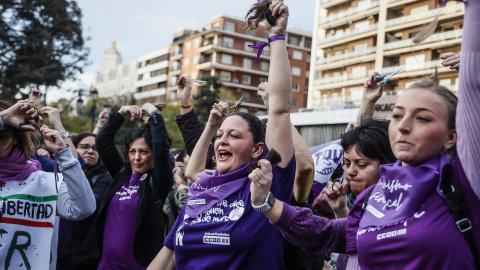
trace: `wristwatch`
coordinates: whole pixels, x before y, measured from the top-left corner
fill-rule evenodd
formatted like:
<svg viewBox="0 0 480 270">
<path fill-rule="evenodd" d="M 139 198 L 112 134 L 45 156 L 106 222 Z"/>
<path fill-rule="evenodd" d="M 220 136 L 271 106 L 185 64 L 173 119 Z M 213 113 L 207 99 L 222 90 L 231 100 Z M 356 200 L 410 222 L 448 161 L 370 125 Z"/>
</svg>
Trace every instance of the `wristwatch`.
<svg viewBox="0 0 480 270">
<path fill-rule="evenodd" d="M 264 204 L 263 204 L 259 206 L 255 206 L 252 202 L 251 204 L 254 210 L 258 212 L 264 212 L 270 209 L 274 206 L 276 198 L 274 196 L 271 192 L 269 192 L 265 200 Z"/>
<path fill-rule="evenodd" d="M 64 131 L 60 133 L 61 137 L 64 139 L 68 137 L 70 137 L 70 133 L 68 131 Z"/>
</svg>

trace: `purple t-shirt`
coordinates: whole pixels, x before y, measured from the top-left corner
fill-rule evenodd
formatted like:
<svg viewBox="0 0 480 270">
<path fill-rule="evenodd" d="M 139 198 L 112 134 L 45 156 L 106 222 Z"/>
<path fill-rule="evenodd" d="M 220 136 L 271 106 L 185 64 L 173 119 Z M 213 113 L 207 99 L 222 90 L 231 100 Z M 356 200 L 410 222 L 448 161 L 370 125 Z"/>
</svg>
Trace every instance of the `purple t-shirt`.
<svg viewBox="0 0 480 270">
<path fill-rule="evenodd" d="M 138 203 L 139 196 L 138 194 L 140 182 L 146 178 L 147 174 L 142 175 L 136 174 L 132 174 L 131 178 L 117 191 L 110 201 L 105 222 L 103 241 L 102 257 L 98 267 L 99 270 L 112 270 L 121 269 L 142 270 L 147 269 L 135 260 L 133 253 L 134 234 L 137 214 L 139 206 Z"/>
<path fill-rule="evenodd" d="M 413 216 L 403 222 L 388 226 L 371 227 L 354 231 L 359 228 L 361 206 L 364 198 L 369 189 L 365 190 L 358 198 L 348 218 L 347 231 L 347 252 L 358 251 L 359 264 L 364 269 L 388 269 L 394 267 L 398 269 L 474 269 L 473 262 L 473 257 L 465 240 L 457 228 L 454 220 L 435 186 L 429 190 L 423 202 Z M 454 170 L 461 184 L 464 195 L 463 210 L 472 222 L 472 230 L 476 239 L 480 239 L 480 215 L 478 211 L 480 207 L 480 202 L 473 192 L 467 180 L 460 163 L 457 158 L 453 163 Z M 374 199 L 371 195 L 370 200 Z"/>
<path fill-rule="evenodd" d="M 175 251 L 176 269 L 283 269 L 282 261 L 283 237 L 279 230 L 273 226 L 263 214 L 255 211 L 251 206 L 250 193 L 250 181 L 247 180 L 244 186 L 238 190 L 196 217 L 189 217 L 185 212 L 185 206 L 181 211 L 172 229 L 163 244 L 168 248 Z M 273 179 L 271 190 L 275 197 L 283 201 L 289 201 L 292 195 L 295 172 L 295 158 L 293 157 L 285 169 L 273 165 Z"/>
</svg>

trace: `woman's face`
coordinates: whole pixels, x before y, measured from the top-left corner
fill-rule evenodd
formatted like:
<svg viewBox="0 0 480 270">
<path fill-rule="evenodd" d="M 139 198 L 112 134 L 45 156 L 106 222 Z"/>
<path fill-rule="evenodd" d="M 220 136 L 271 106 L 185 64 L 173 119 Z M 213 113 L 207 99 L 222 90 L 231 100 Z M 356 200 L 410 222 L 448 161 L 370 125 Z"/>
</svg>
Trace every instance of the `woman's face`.
<svg viewBox="0 0 480 270">
<path fill-rule="evenodd" d="M 86 164 L 86 168 L 88 169 L 94 166 L 98 163 L 99 157 L 99 155 L 96 149 L 95 141 L 95 137 L 91 136 L 88 136 L 81 140 L 77 145 L 77 152 L 81 155 L 84 160 Z"/>
<path fill-rule="evenodd" d="M 344 152 L 344 161 L 345 165 L 344 169 L 346 178 L 348 182 L 353 193 L 357 195 L 369 187 L 377 183 L 380 177 L 379 170 L 381 164 L 379 159 L 375 159 L 364 156 L 357 153 L 355 148 L 356 146 L 355 144 L 348 149 Z"/>
<path fill-rule="evenodd" d="M 263 143 L 254 144 L 252 135 L 249 129 L 248 122 L 239 116 L 231 116 L 226 118 L 217 132 L 217 138 L 214 145 L 217 169 L 220 173 L 225 174 L 237 170 L 244 164 L 259 157 L 263 151 Z"/>
<path fill-rule="evenodd" d="M 396 157 L 400 160 L 404 166 L 418 166 L 433 157 L 442 153 L 443 150 L 450 148 L 455 144 L 457 138 L 455 130 L 451 130 L 447 129 L 448 113 L 447 106 L 441 96 L 427 89 L 416 89 L 415 88 L 404 92 L 397 100 L 396 105 L 392 113 L 392 119 L 389 126 L 389 134 L 392 150 Z"/>
<path fill-rule="evenodd" d="M 149 170 L 153 168 L 154 164 L 153 163 L 153 154 L 150 148 L 146 142 L 144 138 L 138 138 L 131 143 L 129 149 L 129 158 L 133 173 L 140 174 L 144 174 Z"/>
<path fill-rule="evenodd" d="M 17 143 L 17 139 L 14 135 L 14 133 L 11 129 L 7 128 L 1 131 L 0 132 L 0 160 L 2 160 L 8 156 L 9 156 L 12 149 Z"/>
</svg>

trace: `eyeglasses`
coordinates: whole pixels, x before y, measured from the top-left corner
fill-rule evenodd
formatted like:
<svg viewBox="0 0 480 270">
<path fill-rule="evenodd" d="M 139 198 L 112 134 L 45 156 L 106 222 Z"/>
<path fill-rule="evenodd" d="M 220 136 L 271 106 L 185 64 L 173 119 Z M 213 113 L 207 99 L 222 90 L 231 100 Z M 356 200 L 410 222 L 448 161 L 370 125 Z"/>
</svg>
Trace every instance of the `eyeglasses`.
<svg viewBox="0 0 480 270">
<path fill-rule="evenodd" d="M 78 143 L 77 148 L 80 149 L 87 151 L 90 149 L 94 150 L 92 151 L 97 151 L 96 145 L 89 146 L 91 145 L 88 144 L 79 144 Z"/>
</svg>

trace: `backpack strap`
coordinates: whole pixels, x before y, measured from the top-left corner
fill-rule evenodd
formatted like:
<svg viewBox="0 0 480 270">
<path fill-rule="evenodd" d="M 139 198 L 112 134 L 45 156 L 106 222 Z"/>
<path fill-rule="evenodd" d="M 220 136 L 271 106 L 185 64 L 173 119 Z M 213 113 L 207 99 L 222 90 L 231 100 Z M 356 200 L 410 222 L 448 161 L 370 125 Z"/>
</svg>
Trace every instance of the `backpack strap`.
<svg viewBox="0 0 480 270">
<path fill-rule="evenodd" d="M 454 173 L 452 168 L 448 167 L 447 171 L 445 173 L 445 177 L 442 182 L 440 187 L 442 193 L 445 197 L 441 196 L 447 205 L 451 214 L 455 221 L 458 229 L 463 236 L 468 245 L 473 256 L 474 260 L 475 269 L 480 269 L 480 262 L 479 255 L 477 247 L 472 231 L 472 225 L 471 221 L 467 218 L 462 208 L 462 204 L 464 198 L 461 185 Z"/>
<path fill-rule="evenodd" d="M 361 212 L 361 217 L 363 216 L 368 205 L 368 202 L 371 195 L 376 185 L 373 185 L 371 189 L 369 191 L 365 197 L 363 201 Z"/>
</svg>

